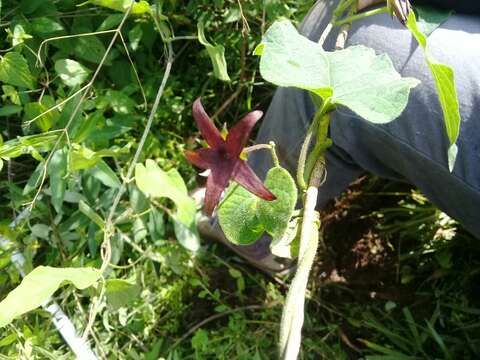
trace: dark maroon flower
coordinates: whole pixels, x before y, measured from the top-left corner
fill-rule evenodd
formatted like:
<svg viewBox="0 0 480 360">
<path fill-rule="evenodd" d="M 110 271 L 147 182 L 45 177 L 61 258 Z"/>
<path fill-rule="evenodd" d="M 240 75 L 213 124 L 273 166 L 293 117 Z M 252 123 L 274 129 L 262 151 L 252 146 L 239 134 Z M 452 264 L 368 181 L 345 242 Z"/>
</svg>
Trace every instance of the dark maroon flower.
<svg viewBox="0 0 480 360">
<path fill-rule="evenodd" d="M 211 215 L 220 198 L 221 194 L 228 185 L 230 178 L 249 191 L 263 199 L 270 201 L 277 199 L 263 184 L 246 162 L 240 158 L 241 153 L 246 144 L 251 131 L 256 123 L 263 114 L 261 111 L 254 111 L 249 113 L 236 124 L 228 133 L 225 141 L 204 109 L 199 98 L 193 103 L 193 115 L 200 131 L 209 146 L 208 148 L 204 148 L 194 151 L 185 150 L 185 155 L 189 162 L 198 167 L 204 169 L 210 169 L 211 172 L 207 180 L 204 210 L 208 215 Z"/>
</svg>

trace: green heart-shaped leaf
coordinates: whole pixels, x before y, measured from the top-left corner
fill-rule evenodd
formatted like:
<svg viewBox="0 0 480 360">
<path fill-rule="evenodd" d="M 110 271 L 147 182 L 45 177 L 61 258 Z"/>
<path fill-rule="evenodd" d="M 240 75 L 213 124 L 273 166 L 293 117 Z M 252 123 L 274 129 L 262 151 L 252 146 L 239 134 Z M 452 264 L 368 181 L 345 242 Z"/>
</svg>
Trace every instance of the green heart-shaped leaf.
<svg viewBox="0 0 480 360">
<path fill-rule="evenodd" d="M 233 184 L 227 189 L 227 193 L 218 210 L 219 222 L 228 240 L 235 244 L 246 245 L 253 243 L 265 232 L 272 236 L 274 240 L 282 237 L 287 228 L 290 219 L 294 210 L 297 199 L 297 190 L 293 179 L 286 169 L 279 167 L 273 167 L 268 173 L 265 182 L 265 184 L 272 193 L 276 195 L 277 199 L 273 201 L 266 201 L 256 196 L 237 184 Z"/>
<path fill-rule="evenodd" d="M 395 70 L 390 59 L 385 55 L 377 56 L 374 50 L 363 46 L 353 46 L 341 51 L 327 52 L 318 44 L 299 34 L 293 25 L 288 21 L 280 21 L 274 23 L 266 33 L 261 44 L 255 51 L 256 55 L 261 55 L 260 68 L 262 77 L 278 86 L 296 87 L 308 90 L 320 96 L 324 99 L 330 98 L 331 103 L 345 106 L 372 123 L 386 123 L 393 120 L 401 114 L 407 104 L 410 89 L 416 86 L 420 82 L 412 78 L 402 78 Z"/>
</svg>

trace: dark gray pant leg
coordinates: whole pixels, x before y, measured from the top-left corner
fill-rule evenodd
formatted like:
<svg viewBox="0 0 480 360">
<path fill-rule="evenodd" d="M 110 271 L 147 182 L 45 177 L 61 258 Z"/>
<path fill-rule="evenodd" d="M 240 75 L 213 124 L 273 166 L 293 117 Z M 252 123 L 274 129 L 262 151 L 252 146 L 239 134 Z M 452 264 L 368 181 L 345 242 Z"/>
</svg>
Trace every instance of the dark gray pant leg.
<svg viewBox="0 0 480 360">
<path fill-rule="evenodd" d="M 458 141 L 459 153 L 453 175 L 448 171 L 446 154 L 448 143 L 433 81 L 424 61 L 423 53 L 407 30 L 387 15 L 378 15 L 354 24 L 349 36 L 348 45 L 361 44 L 374 48 L 379 53 L 387 53 L 402 76 L 417 77 L 422 83 L 412 91 L 407 108 L 399 118 L 387 125 L 373 125 L 340 107 L 331 121 L 331 136 L 335 144 L 327 153 L 327 181 L 321 191 L 320 206 L 339 193 L 364 170 L 380 176 L 405 180 L 419 187 L 439 208 L 458 220 L 476 236 L 480 236 L 480 122 L 480 17 L 464 15 L 454 15 L 429 37 L 430 50 L 436 59 L 453 67 L 455 71 L 462 119 L 461 131 Z M 289 170 L 295 170 L 300 144 L 315 110 L 307 93 L 294 89 L 278 89 L 258 136 L 257 142 L 276 141 L 282 161 Z M 300 30 L 314 41 L 318 39 L 328 20 L 333 1 L 318 2 L 301 25 Z M 268 155 L 259 153 L 252 156 L 251 163 L 263 175 L 270 165 Z M 326 49 L 331 48 L 335 37 L 333 32 L 326 43 Z"/>
</svg>

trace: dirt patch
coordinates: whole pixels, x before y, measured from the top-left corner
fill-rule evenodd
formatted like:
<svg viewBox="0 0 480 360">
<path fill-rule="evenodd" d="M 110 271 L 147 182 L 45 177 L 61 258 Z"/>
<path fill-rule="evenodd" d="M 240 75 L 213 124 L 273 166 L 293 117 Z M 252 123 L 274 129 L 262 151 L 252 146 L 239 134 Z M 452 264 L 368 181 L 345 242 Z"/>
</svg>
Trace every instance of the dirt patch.
<svg viewBox="0 0 480 360">
<path fill-rule="evenodd" d="M 319 253 L 312 278 L 318 279 L 322 284 L 339 283 L 346 285 L 361 297 L 374 298 L 381 298 L 403 302 L 411 297 L 408 289 L 399 289 L 398 268 L 398 255 L 394 249 L 395 239 L 390 239 L 381 234 L 376 228 L 377 219 L 369 215 L 375 211 L 390 206 L 394 206 L 398 200 L 398 196 L 373 196 L 379 193 L 392 193 L 392 186 L 398 192 L 410 191 L 410 186 L 402 183 L 395 183 L 370 177 L 362 177 L 350 186 L 347 192 L 327 206 L 322 215 L 324 238 L 324 248 Z"/>
</svg>

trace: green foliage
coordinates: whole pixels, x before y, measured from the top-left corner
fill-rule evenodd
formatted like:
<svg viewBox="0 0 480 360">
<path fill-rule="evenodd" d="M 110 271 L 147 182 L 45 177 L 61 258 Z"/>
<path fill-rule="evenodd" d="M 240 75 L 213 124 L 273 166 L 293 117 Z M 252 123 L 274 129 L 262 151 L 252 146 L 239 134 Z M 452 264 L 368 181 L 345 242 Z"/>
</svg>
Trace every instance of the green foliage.
<svg viewBox="0 0 480 360">
<path fill-rule="evenodd" d="M 128 0 L 88 0 L 87 2 L 95 5 L 100 6 L 119 11 L 124 12 L 128 10 L 131 6 L 131 13 L 137 15 L 147 13 L 151 11 L 150 6 L 148 2 L 143 0 L 139 1 L 135 1 L 132 6 L 132 1 Z"/>
<path fill-rule="evenodd" d="M 459 108 L 459 102 L 455 86 L 455 76 L 452 68 L 444 64 L 437 62 L 429 53 L 427 49 L 427 37 L 418 29 L 416 21 L 415 15 L 412 11 L 408 18 L 407 26 L 425 52 L 425 58 L 435 82 L 438 94 L 438 97 L 442 110 L 447 133 L 450 144 L 448 151 L 448 164 L 450 171 L 453 171 L 454 166 L 458 150 L 456 144 L 460 129 L 461 118 Z"/>
<path fill-rule="evenodd" d="M 26 276 L 18 287 L 8 294 L 6 298 L 0 303 L 0 327 L 3 327 L 11 322 L 15 318 L 44 304 L 53 294 L 58 288 L 67 282 L 72 284 L 79 289 L 84 289 L 91 286 L 97 282 L 101 275 L 98 270 L 90 268 L 56 268 L 39 266 Z"/>
<path fill-rule="evenodd" d="M 132 284 L 131 282 L 120 279 L 110 279 L 106 281 L 106 295 L 108 304 L 114 308 L 112 309 L 118 309 L 127 305 L 136 300 L 141 290 L 141 288 L 136 284 Z"/>
<path fill-rule="evenodd" d="M 449 10 L 427 6 L 420 6 L 416 5 L 415 10 L 417 14 L 417 26 L 419 31 L 425 35 L 428 36 L 440 26 L 444 22 L 449 18 L 453 11 Z"/>
<path fill-rule="evenodd" d="M 4 83 L 12 85 L 26 88 L 33 89 L 34 85 L 34 81 L 26 60 L 20 53 L 11 51 L 6 54 L 0 58 L 0 81 Z"/>
<path fill-rule="evenodd" d="M 184 181 L 177 171 L 173 169 L 165 173 L 153 160 L 147 160 L 145 166 L 141 164 L 137 164 L 135 170 L 135 178 L 137 186 L 146 196 L 154 199 L 163 198 L 170 198 L 175 204 L 177 209 L 173 216 L 175 223 L 175 232 L 179 241 L 188 249 L 192 251 L 196 251 L 200 248 L 199 236 L 196 229 L 196 205 L 193 199 L 189 197 Z"/>
<path fill-rule="evenodd" d="M 73 60 L 69 59 L 60 59 L 55 62 L 55 70 L 62 80 L 66 85 L 71 87 L 75 87 L 82 84 L 88 77 L 90 73 L 90 70 L 79 63 Z"/>
<path fill-rule="evenodd" d="M 320 96 L 325 100 L 331 98 L 332 104 L 342 105 L 347 107 L 369 121 L 376 123 L 385 123 L 393 120 L 399 116 L 408 102 L 409 91 L 419 83 L 415 78 L 401 78 L 386 55 L 376 56 L 374 50 L 361 46 L 353 46 L 341 51 L 325 52 L 322 46 L 300 35 L 289 21 L 275 22 L 266 33 L 255 54 L 261 55 L 260 70 L 263 78 L 279 86 L 292 86 L 308 90 Z"/>
<path fill-rule="evenodd" d="M 219 208 L 218 213 L 220 224 L 227 238 L 235 244 L 244 245 L 250 244 L 258 240 L 261 235 L 266 232 L 273 237 L 274 241 L 279 240 L 284 234 L 287 228 L 297 201 L 297 190 L 293 179 L 287 170 L 280 167 L 273 167 L 267 174 L 265 181 L 265 186 L 278 198 L 273 201 L 266 201 L 254 195 L 235 183 L 231 184 L 226 193 L 225 198 L 222 202 Z"/>
<path fill-rule="evenodd" d="M 224 53 L 225 51 L 224 46 L 220 45 L 213 45 L 208 42 L 205 36 L 204 31 L 204 25 L 201 21 L 197 24 L 198 32 L 198 39 L 201 44 L 205 47 L 211 60 L 213 66 L 214 76 L 219 79 L 225 81 L 230 81 L 230 77 L 228 75 L 227 66 Z"/>
</svg>

